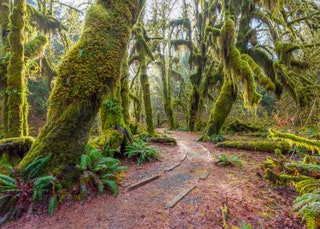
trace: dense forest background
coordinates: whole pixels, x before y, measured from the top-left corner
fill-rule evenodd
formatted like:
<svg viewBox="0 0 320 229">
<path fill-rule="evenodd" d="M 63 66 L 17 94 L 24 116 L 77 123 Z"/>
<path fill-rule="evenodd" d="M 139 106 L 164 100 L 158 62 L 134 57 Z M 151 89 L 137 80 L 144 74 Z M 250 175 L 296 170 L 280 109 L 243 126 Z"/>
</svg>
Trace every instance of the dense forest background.
<svg viewBox="0 0 320 229">
<path fill-rule="evenodd" d="M 153 0 L 145 1 L 133 0 L 65 1 L 43 0 L 0 0 L 0 92 L 1 154 L 7 157 L 2 160 L 16 166 L 17 171 L 30 172 L 32 163 L 48 164 L 39 174 L 51 173 L 47 185 L 57 176 L 63 185 L 70 188 L 79 177 L 85 190 L 85 180 L 95 179 L 95 174 L 87 172 L 84 156 L 88 150 L 88 142 L 92 149 L 107 150 L 108 156 L 124 156 L 129 145 L 137 141 L 134 136 L 139 135 L 158 142 L 175 140 L 155 134 L 155 128 L 163 128 L 196 131 L 202 136 L 197 140 L 219 142 L 224 141 L 224 136 L 247 132 L 252 136 L 280 138 L 304 147 L 306 151 L 319 152 L 320 104 L 320 1 L 303 0 L 266 1 L 250 0 L 237 1 L 199 0 Z M 106 185 L 115 190 L 115 181 L 104 181 Z M 313 168 L 312 179 L 317 179 L 319 171 Z M 269 170 L 269 178 L 274 180 L 276 175 Z M 286 178 L 276 178 L 278 183 Z M 293 173 L 288 167 L 285 173 Z M 259 148 L 258 143 L 253 148 Z"/>
</svg>

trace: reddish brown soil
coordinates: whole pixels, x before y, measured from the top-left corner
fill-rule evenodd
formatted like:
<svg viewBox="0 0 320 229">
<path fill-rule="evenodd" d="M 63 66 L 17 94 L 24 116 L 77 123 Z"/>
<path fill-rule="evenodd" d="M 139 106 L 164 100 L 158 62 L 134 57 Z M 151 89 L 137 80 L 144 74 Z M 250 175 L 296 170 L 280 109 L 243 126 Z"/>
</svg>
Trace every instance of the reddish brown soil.
<svg viewBox="0 0 320 229">
<path fill-rule="evenodd" d="M 10 224 L 5 224 L 3 228 L 52 228 L 56 229 L 96 228 L 124 229 L 128 228 L 153 229 L 164 229 L 175 228 L 180 229 L 199 228 L 204 229 L 223 228 L 221 207 L 226 206 L 229 212 L 227 222 L 230 228 L 241 227 L 241 223 L 245 222 L 255 228 L 276 228 L 283 229 L 304 228 L 301 219 L 294 218 L 290 212 L 295 193 L 286 189 L 275 189 L 260 177 L 264 170 L 260 163 L 268 154 L 264 153 L 221 149 L 216 147 L 211 143 L 197 142 L 193 141 L 199 136 L 195 134 L 186 132 L 172 131 L 171 135 L 177 139 L 178 146 L 158 146 L 163 152 L 160 161 L 146 164 L 140 167 L 131 161 L 122 161 L 131 168 L 126 172 L 126 177 L 120 184 L 121 195 L 115 197 L 107 193 L 88 199 L 83 206 L 78 201 L 65 201 L 51 218 L 45 214 L 33 214 L 28 219 L 24 218 Z M 243 168 L 233 167 L 220 167 L 216 165 L 213 154 L 222 153 L 227 155 L 240 154 L 243 164 Z M 165 208 L 166 203 L 184 190 L 193 185 L 197 186 L 172 208 Z M 158 174 L 162 176 L 158 179 L 131 191 L 126 190 L 132 185 L 146 178 L 151 177 Z M 164 170 L 180 162 L 179 166 L 170 171 Z M 198 178 L 209 171 L 211 173 L 203 180 Z"/>
</svg>

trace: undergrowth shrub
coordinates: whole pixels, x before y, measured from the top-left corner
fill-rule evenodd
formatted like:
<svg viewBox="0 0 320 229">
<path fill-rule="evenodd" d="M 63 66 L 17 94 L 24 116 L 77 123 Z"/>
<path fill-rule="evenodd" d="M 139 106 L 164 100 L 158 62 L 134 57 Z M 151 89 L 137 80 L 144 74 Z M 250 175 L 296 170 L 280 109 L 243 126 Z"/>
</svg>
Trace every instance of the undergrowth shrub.
<svg viewBox="0 0 320 229">
<path fill-rule="evenodd" d="M 80 182 L 80 194 L 82 202 L 86 197 L 88 193 L 88 189 L 91 187 L 96 187 L 99 192 L 103 192 L 105 187 L 109 188 L 116 197 L 119 193 L 117 182 L 120 180 L 122 171 L 128 168 L 124 166 L 120 166 L 120 160 L 112 158 L 105 155 L 98 149 L 89 144 L 87 146 L 87 152 L 81 156 L 81 161 L 77 168 L 81 171 Z"/>
<path fill-rule="evenodd" d="M 214 134 L 210 136 L 210 139 L 212 143 L 217 144 L 217 143 L 225 141 L 226 139 L 223 133 L 221 132 L 218 134 Z"/>
<path fill-rule="evenodd" d="M 139 166 L 147 161 L 151 161 L 159 159 L 160 151 L 155 148 L 155 147 L 150 145 L 141 139 L 139 139 L 137 140 L 131 144 L 129 144 L 126 146 L 126 150 L 124 154 L 126 156 L 129 158 L 135 158 L 137 161 Z"/>
<path fill-rule="evenodd" d="M 319 228 L 320 216 L 320 163 L 319 159 L 320 147 L 320 142 L 316 140 L 312 140 L 288 133 L 282 133 L 275 130 L 269 130 L 270 137 L 274 139 L 281 139 L 287 142 L 291 145 L 295 145 L 297 149 L 300 149 L 297 147 L 302 147 L 307 150 L 295 150 L 289 159 L 284 156 L 278 151 L 275 152 L 278 157 L 267 157 L 267 160 L 263 163 L 266 168 L 266 173 L 265 178 L 278 186 L 289 186 L 293 188 L 301 194 L 294 202 L 292 210 L 306 222 L 307 229 L 312 229 Z M 295 152 L 300 157 L 293 157 Z M 313 154 L 309 154 L 310 151 Z M 314 153 L 318 152 L 318 154 Z"/>
<path fill-rule="evenodd" d="M 215 156 L 218 160 L 218 162 L 216 164 L 220 166 L 237 166 L 241 168 L 243 165 L 240 159 L 239 160 L 240 155 L 236 155 L 234 154 L 229 156 L 229 157 L 223 154 L 216 154 Z"/>
<path fill-rule="evenodd" d="M 56 178 L 50 175 L 38 176 L 51 157 L 51 153 L 47 157 L 38 157 L 31 163 L 21 171 L 19 172 L 15 169 L 13 169 L 10 175 L 0 174 L 0 225 L 8 220 L 15 220 L 21 217 L 23 214 L 32 210 L 35 205 L 48 201 L 49 210 L 49 214 L 52 215 L 59 197 L 56 194 L 56 189 L 61 187 Z"/>
</svg>

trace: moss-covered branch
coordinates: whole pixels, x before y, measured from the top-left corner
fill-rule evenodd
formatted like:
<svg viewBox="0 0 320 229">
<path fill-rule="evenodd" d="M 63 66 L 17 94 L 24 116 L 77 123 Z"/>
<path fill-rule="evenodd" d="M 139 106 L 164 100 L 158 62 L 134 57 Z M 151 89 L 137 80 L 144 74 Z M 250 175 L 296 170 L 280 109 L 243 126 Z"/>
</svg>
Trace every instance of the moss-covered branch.
<svg viewBox="0 0 320 229">
<path fill-rule="evenodd" d="M 287 142 L 291 145 L 301 146 L 313 152 L 318 151 L 316 152 L 320 153 L 320 141 L 316 140 L 311 140 L 306 138 L 300 137 L 296 135 L 288 133 L 283 133 L 278 131 L 274 129 L 269 129 L 269 134 L 270 138 L 275 139 L 279 139 L 283 140 Z"/>
<path fill-rule="evenodd" d="M 30 41 L 24 44 L 24 53 L 25 57 L 30 59 L 34 59 L 38 57 L 43 54 L 45 48 L 48 43 L 48 41 L 46 37 L 44 36 L 37 36 L 37 37 Z"/>
<path fill-rule="evenodd" d="M 287 143 L 283 142 L 265 141 L 251 141 L 247 140 L 245 141 L 237 140 L 238 141 L 233 140 L 231 141 L 225 141 L 217 144 L 218 147 L 225 148 L 232 148 L 241 150 L 245 150 L 256 151 L 273 153 L 275 149 L 279 149 L 283 152 L 288 152 L 291 148 L 291 146 Z"/>
<path fill-rule="evenodd" d="M 34 141 L 35 140 L 31 137 L 22 137 L 18 138 L 9 138 L 1 140 L 0 141 L 0 155 L 5 154 L 7 154 L 8 158 L 13 161 L 16 162 L 17 160 L 20 161 L 27 152 L 28 152 L 32 145 Z"/>
</svg>

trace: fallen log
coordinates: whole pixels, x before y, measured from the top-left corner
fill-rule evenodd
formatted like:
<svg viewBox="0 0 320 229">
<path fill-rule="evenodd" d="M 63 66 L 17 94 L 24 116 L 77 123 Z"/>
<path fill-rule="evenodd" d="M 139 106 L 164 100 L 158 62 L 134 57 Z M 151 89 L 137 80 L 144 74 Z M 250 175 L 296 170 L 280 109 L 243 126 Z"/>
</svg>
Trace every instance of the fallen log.
<svg viewBox="0 0 320 229">
<path fill-rule="evenodd" d="M 34 141 L 34 138 L 29 136 L 25 137 L 13 138 L 4 139 L 0 140 L 0 155 L 6 154 L 8 157 L 10 161 L 15 161 L 20 159 L 21 160 L 24 156 L 30 149 Z"/>
<path fill-rule="evenodd" d="M 154 137 L 150 139 L 152 141 L 150 142 L 157 143 L 171 145 L 177 145 L 177 141 L 173 138 L 169 137 Z"/>
</svg>

